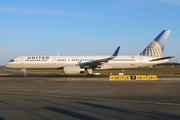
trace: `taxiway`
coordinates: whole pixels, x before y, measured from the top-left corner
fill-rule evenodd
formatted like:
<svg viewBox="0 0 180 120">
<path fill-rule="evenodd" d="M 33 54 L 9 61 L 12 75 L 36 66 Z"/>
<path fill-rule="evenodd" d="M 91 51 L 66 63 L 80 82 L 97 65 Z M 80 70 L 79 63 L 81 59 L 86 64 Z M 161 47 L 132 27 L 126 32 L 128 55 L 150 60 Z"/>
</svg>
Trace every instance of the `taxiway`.
<svg viewBox="0 0 180 120">
<path fill-rule="evenodd" d="M 98 81 L 98 77 L 96 81 L 60 81 L 62 82 L 54 81 L 46 81 L 50 78 L 55 78 L 58 76 L 37 75 L 31 74 L 33 75 L 27 78 L 23 78 L 19 73 L 5 71 L 4 74 L 9 74 L 0 76 L 0 120 L 62 120 L 71 119 L 69 120 L 83 119 L 87 120 L 108 119 L 106 120 L 113 119 L 118 120 L 141 119 L 152 120 L 156 119 L 161 120 L 179 120 L 180 116 L 180 80 L 168 80 L 146 81 Z"/>
</svg>

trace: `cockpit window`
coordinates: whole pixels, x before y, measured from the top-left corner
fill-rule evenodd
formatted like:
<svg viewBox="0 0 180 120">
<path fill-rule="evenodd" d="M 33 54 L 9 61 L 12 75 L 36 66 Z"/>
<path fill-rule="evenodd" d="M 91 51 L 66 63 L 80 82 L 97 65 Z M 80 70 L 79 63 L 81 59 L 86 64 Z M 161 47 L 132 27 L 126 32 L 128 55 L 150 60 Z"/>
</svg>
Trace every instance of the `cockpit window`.
<svg viewBox="0 0 180 120">
<path fill-rule="evenodd" d="M 16 60 L 12 59 L 8 62 L 16 62 L 14 61 Z"/>
</svg>

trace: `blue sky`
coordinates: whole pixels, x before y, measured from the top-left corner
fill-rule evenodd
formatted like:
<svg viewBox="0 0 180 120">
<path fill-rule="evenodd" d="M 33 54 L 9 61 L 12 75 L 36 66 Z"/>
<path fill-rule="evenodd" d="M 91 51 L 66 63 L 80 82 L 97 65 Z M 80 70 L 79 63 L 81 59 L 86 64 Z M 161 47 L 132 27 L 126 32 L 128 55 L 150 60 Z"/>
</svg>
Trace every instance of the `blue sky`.
<svg viewBox="0 0 180 120">
<path fill-rule="evenodd" d="M 163 29 L 171 29 L 172 31 L 164 51 L 163 56 L 177 56 L 170 61 L 175 62 L 180 62 L 179 48 L 180 42 L 180 1 L 178 0 L 28 0 L 0 0 L 0 65 L 3 65 L 14 57 L 24 55 L 38 55 L 43 54 L 54 55 L 58 54 L 79 55 L 101 55 L 99 54 L 110 55 L 116 50 L 117 46 L 122 46 L 118 55 L 126 55 L 139 54 Z"/>
</svg>

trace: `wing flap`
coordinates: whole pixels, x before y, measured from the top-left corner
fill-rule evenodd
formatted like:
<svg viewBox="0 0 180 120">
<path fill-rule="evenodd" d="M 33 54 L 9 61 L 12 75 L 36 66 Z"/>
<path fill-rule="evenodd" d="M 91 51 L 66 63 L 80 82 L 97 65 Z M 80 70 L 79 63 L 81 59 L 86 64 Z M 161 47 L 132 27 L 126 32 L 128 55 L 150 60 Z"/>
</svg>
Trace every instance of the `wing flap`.
<svg viewBox="0 0 180 120">
<path fill-rule="evenodd" d="M 81 62 L 81 60 L 78 64 L 79 66 L 84 67 L 90 68 L 94 68 L 98 67 L 98 66 L 108 62 L 108 61 L 113 59 L 116 58 L 116 57 L 118 54 L 120 47 L 119 45 L 118 47 L 111 57 L 99 59 L 98 60 L 94 60 L 86 62 Z"/>
</svg>

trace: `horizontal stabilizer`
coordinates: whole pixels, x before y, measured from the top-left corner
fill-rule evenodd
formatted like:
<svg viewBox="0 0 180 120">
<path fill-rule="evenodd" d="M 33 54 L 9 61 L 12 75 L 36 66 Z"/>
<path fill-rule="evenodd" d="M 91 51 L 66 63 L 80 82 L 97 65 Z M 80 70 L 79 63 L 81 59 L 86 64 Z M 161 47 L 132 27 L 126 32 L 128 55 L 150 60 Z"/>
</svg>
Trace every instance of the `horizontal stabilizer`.
<svg viewBox="0 0 180 120">
<path fill-rule="evenodd" d="M 176 57 L 174 56 L 169 56 L 167 57 L 163 57 L 155 59 L 149 60 L 150 61 L 156 61 L 168 59 Z"/>
</svg>

